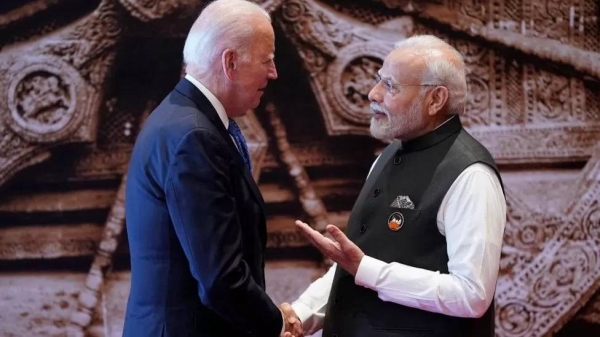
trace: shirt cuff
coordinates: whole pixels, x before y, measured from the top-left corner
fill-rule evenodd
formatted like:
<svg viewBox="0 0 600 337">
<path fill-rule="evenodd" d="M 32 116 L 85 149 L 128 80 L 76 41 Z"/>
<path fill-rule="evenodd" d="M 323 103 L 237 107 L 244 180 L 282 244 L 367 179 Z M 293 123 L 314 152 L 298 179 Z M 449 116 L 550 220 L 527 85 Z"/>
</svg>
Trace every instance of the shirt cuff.
<svg viewBox="0 0 600 337">
<path fill-rule="evenodd" d="M 359 265 L 355 278 L 355 284 L 375 290 L 377 281 L 382 270 L 382 269 L 388 264 L 384 262 L 365 255 L 362 259 Z"/>
<path fill-rule="evenodd" d="M 297 302 L 292 303 L 291 305 L 296 315 L 302 324 L 303 326 L 303 330 L 307 330 L 305 326 L 304 325 L 310 318 L 313 314 L 312 310 L 306 305 L 301 302 L 295 301 Z"/>
</svg>

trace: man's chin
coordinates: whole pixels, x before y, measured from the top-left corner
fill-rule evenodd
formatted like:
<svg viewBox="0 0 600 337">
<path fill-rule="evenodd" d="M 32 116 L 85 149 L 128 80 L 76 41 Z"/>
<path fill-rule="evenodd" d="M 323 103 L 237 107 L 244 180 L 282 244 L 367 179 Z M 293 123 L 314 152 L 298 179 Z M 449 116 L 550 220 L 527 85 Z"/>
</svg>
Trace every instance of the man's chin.
<svg viewBox="0 0 600 337">
<path fill-rule="evenodd" d="M 370 131 L 372 137 L 379 140 L 386 142 L 387 142 L 393 139 L 394 138 L 390 136 L 389 130 L 384 126 L 378 125 L 376 125 L 377 123 L 372 120 L 371 122 Z"/>
<path fill-rule="evenodd" d="M 247 110 L 245 110 L 244 115 L 247 111 L 248 112 L 255 110 L 260 104 L 260 98 L 259 98 L 252 102 L 252 104 L 247 106 Z"/>
</svg>

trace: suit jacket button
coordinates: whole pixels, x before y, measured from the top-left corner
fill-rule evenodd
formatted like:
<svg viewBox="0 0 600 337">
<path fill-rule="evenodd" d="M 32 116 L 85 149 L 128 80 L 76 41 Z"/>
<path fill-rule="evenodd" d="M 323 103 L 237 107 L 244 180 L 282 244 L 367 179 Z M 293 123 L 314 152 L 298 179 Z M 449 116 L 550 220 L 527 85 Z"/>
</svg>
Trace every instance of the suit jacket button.
<svg viewBox="0 0 600 337">
<path fill-rule="evenodd" d="M 373 192 L 374 197 L 376 197 L 380 194 L 381 190 L 378 188 L 376 188 Z"/>
<path fill-rule="evenodd" d="M 365 233 L 367 228 L 367 225 L 366 224 L 362 224 L 360 227 L 360 231 L 361 233 Z"/>
<path fill-rule="evenodd" d="M 332 337 L 338 337 L 338 334 L 332 334 Z"/>
<path fill-rule="evenodd" d="M 400 156 L 395 156 L 393 160 L 393 162 L 395 165 L 399 165 L 400 164 L 402 160 Z"/>
<path fill-rule="evenodd" d="M 336 296 L 334 299 L 334 304 L 338 304 L 340 302 L 340 298 Z"/>
</svg>

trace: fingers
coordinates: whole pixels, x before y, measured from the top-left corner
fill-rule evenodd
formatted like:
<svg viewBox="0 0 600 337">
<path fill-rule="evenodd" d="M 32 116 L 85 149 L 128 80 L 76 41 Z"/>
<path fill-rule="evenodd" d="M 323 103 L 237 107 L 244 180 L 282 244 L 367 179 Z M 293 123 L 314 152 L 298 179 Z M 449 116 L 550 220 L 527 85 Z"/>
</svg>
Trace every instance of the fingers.
<svg viewBox="0 0 600 337">
<path fill-rule="evenodd" d="M 303 332 L 302 323 L 289 303 L 282 303 L 279 307 L 285 317 L 285 324 L 286 330 L 289 335 L 284 335 L 284 337 L 299 337 L 303 336 Z"/>
<path fill-rule="evenodd" d="M 309 226 L 305 223 L 301 221 L 297 220 L 296 225 L 302 230 L 309 241 L 318 249 L 325 255 L 335 261 L 336 261 L 338 256 L 340 252 L 340 245 L 332 240 L 324 236 L 320 233 Z"/>
<path fill-rule="evenodd" d="M 350 241 L 347 237 L 338 227 L 331 224 L 329 224 L 326 228 L 327 232 L 338 242 L 343 246 L 348 244 Z"/>
<path fill-rule="evenodd" d="M 322 234 L 317 231 L 313 229 L 307 224 L 301 221 L 298 220 L 294 223 L 296 223 L 297 227 L 301 229 L 304 233 L 307 238 L 315 245 L 323 246 L 324 242 L 326 244 L 327 240 Z"/>
<path fill-rule="evenodd" d="M 284 314 L 287 317 L 291 316 L 295 316 L 295 313 L 293 309 L 289 303 L 285 302 L 279 306 L 281 310 Z"/>
<path fill-rule="evenodd" d="M 296 220 L 295 222 L 296 226 L 300 228 L 303 231 L 308 234 L 310 234 L 313 232 L 317 232 L 313 229 L 307 224 L 299 220 Z"/>
</svg>

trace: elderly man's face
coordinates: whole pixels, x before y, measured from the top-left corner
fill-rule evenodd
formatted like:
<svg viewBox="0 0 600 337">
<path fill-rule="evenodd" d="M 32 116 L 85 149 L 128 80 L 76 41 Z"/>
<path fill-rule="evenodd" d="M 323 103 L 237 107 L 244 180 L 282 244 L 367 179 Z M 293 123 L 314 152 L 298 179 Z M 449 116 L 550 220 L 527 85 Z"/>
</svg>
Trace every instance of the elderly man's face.
<svg viewBox="0 0 600 337">
<path fill-rule="evenodd" d="M 425 63 L 407 50 L 393 50 L 386 58 L 383 65 L 378 74 L 380 80 L 369 93 L 373 115 L 371 119 L 370 131 L 374 138 L 385 140 L 390 140 L 394 139 L 409 140 L 420 134 L 426 123 L 427 114 L 424 113 L 422 97 L 420 90 L 421 77 L 425 68 Z"/>
<path fill-rule="evenodd" d="M 238 75 L 235 87 L 237 104 L 241 107 L 243 111 L 256 108 L 259 104 L 262 96 L 269 80 L 273 80 L 277 78 L 277 73 L 274 61 L 274 43 L 275 39 L 273 29 L 270 23 L 265 19 L 258 22 L 255 28 L 255 32 L 250 45 L 249 54 L 249 59 L 239 63 Z"/>
</svg>

